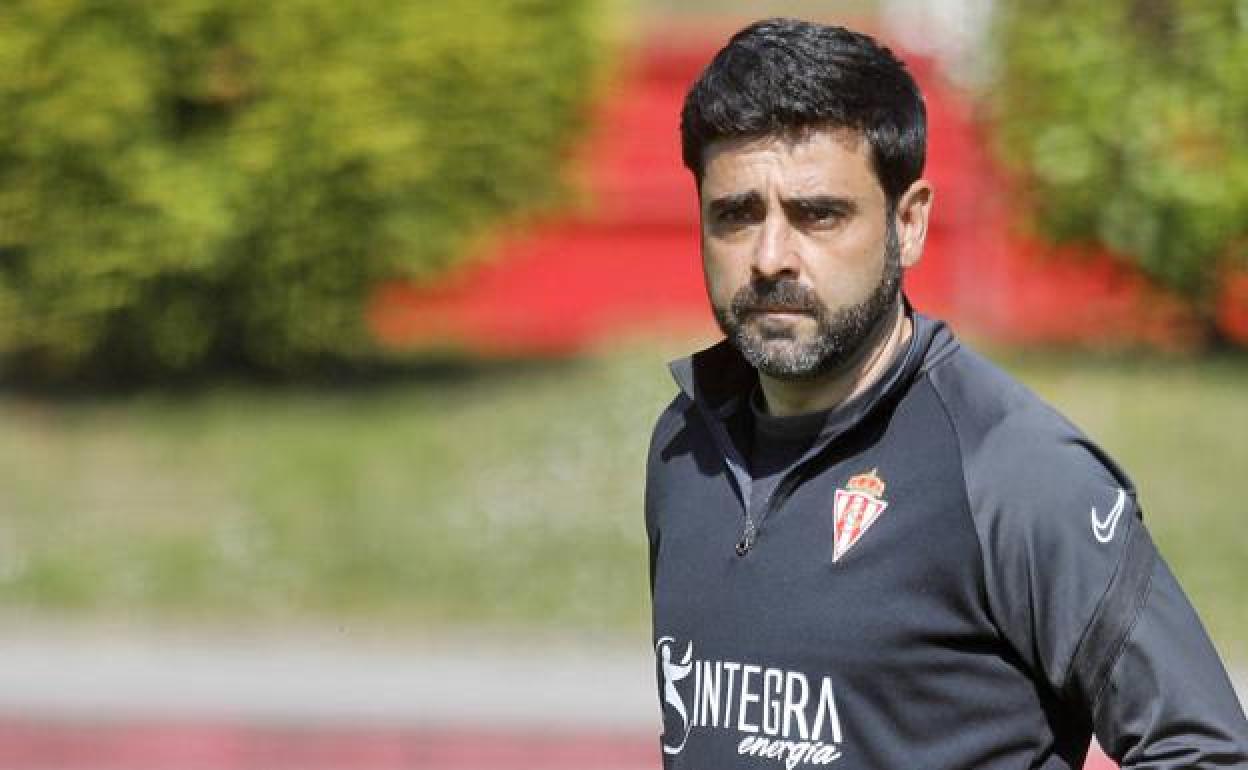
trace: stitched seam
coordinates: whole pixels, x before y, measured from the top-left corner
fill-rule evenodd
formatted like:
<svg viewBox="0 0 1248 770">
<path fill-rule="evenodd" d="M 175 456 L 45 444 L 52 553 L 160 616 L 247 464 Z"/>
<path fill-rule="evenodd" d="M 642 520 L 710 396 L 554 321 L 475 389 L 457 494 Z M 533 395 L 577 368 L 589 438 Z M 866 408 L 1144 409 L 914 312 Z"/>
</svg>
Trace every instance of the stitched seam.
<svg viewBox="0 0 1248 770">
<path fill-rule="evenodd" d="M 967 465 L 960 434 L 944 395 L 931 375 L 936 366 L 950 359 L 958 349 L 954 349 L 930 367 L 923 370 L 924 376 L 935 395 L 955 440 L 962 482 L 963 498 L 967 520 L 975 539 L 979 554 L 981 569 L 981 579 L 979 589 L 980 598 L 989 609 L 997 625 L 998 634 L 1003 635 L 1000 630 L 1002 625 L 997 609 L 993 605 L 987 587 L 988 566 L 987 561 L 987 550 L 975 521 L 967 472 Z"/>
<path fill-rule="evenodd" d="M 1100 676 L 1101 681 L 1097 683 L 1096 690 L 1093 695 L 1091 712 L 1094 716 L 1100 706 L 1100 701 L 1111 677 L 1112 672 L 1125 650 L 1127 645 L 1143 615 L 1143 608 L 1151 594 L 1156 572 L 1156 557 L 1155 554 L 1150 564 L 1149 575 L 1145 587 L 1137 601 L 1133 617 L 1109 662 Z"/>
</svg>

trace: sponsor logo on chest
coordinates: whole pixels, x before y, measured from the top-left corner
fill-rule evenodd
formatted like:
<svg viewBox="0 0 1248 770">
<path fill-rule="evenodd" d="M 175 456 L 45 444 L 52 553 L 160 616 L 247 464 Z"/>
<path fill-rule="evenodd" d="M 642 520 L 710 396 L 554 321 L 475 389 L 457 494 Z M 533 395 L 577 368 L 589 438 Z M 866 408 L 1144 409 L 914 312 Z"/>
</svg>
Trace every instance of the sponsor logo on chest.
<svg viewBox="0 0 1248 770">
<path fill-rule="evenodd" d="M 842 730 L 831 678 L 824 676 L 817 680 L 804 673 L 737 661 L 695 659 L 693 641 L 681 647 L 673 637 L 665 636 L 658 639 L 655 649 L 660 678 L 665 728 L 662 744 L 665 755 L 682 754 L 692 734 L 720 735 L 735 742 L 737 755 L 776 760 L 789 770 L 807 766 L 829 765 L 842 757 Z"/>
</svg>

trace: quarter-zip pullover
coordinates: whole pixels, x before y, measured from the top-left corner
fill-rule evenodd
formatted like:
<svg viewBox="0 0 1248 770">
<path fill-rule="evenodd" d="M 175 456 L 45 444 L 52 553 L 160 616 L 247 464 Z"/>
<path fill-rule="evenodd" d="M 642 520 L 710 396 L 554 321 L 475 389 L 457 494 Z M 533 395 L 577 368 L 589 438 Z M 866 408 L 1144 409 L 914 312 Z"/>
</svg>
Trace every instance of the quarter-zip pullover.
<svg viewBox="0 0 1248 770">
<path fill-rule="evenodd" d="M 740 768 L 1080 768 L 1092 734 L 1126 768 L 1248 767 L 1248 726 L 1213 646 L 1144 528 L 1133 484 L 1105 453 L 1020 384 L 960 344 L 943 324 L 914 313 L 912 339 L 884 375 L 861 395 L 826 414 L 816 434 L 781 469 L 767 468 L 753 445 L 749 400 L 758 375 L 726 341 L 671 366 L 681 391 L 656 424 L 649 455 L 646 496 L 658 695 L 664 713 L 663 767 L 721 770 Z M 753 494 L 763 478 L 775 487 L 766 495 Z"/>
</svg>

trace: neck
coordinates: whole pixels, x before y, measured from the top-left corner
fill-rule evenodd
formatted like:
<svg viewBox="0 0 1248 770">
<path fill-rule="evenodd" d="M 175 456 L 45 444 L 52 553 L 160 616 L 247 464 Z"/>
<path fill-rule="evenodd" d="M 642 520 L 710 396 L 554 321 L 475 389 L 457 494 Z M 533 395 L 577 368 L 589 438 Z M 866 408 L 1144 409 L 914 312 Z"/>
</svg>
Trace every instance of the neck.
<svg viewBox="0 0 1248 770">
<path fill-rule="evenodd" d="M 779 380 L 761 373 L 759 378 L 768 413 L 778 417 L 790 416 L 831 409 L 857 396 L 881 377 L 896 354 L 909 339 L 912 332 L 912 321 L 905 315 L 903 303 L 898 302 L 891 319 L 881 324 L 853 358 L 840 368 L 808 380 Z"/>
</svg>

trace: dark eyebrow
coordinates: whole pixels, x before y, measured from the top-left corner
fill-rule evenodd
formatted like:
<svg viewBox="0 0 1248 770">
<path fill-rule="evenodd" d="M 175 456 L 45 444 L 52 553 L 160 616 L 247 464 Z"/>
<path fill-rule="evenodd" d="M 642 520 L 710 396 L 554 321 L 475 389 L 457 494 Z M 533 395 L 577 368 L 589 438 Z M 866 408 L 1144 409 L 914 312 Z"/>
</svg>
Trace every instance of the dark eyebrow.
<svg viewBox="0 0 1248 770">
<path fill-rule="evenodd" d="M 833 195 L 815 195 L 783 199 L 782 204 L 787 208 L 796 208 L 802 210 L 811 210 L 818 209 L 834 211 L 843 215 L 852 214 L 858 210 L 858 204 L 851 199 Z"/>
<path fill-rule="evenodd" d="M 708 205 L 709 212 L 717 213 L 740 208 L 744 206 L 759 205 L 762 201 L 762 196 L 756 191 L 747 191 L 738 193 L 734 193 L 712 199 Z"/>
</svg>

